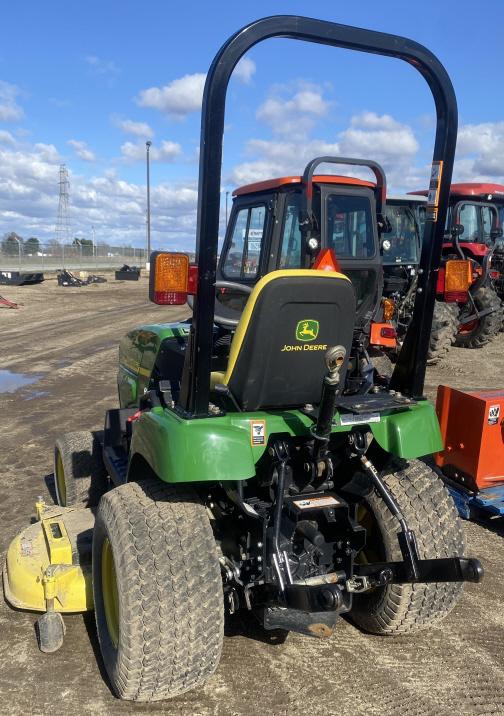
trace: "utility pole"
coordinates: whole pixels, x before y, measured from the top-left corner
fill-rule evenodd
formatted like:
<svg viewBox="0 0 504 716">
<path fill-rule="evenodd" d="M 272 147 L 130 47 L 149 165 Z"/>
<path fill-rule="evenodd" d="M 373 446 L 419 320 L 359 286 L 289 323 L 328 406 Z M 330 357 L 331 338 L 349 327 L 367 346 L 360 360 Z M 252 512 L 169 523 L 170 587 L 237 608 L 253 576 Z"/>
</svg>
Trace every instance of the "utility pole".
<svg viewBox="0 0 504 716">
<path fill-rule="evenodd" d="M 95 238 L 95 228 L 93 224 L 92 229 L 92 246 L 93 256 L 95 260 L 95 266 L 97 266 L 97 256 Z"/>
<path fill-rule="evenodd" d="M 146 143 L 146 158 L 147 180 L 147 263 L 150 259 L 151 249 L 151 228 L 150 205 L 150 148 L 152 143 L 149 139 Z"/>
<path fill-rule="evenodd" d="M 228 199 L 229 191 L 226 191 L 225 194 L 225 226 L 227 230 L 228 222 Z"/>
<path fill-rule="evenodd" d="M 55 229 L 55 235 L 56 241 L 61 242 L 62 248 L 62 260 L 64 269 L 65 257 L 64 253 L 65 241 L 69 242 L 70 231 L 68 219 L 68 215 L 69 193 L 70 185 L 68 177 L 68 171 L 65 164 L 61 164 L 59 171 L 59 200 L 57 221 Z"/>
<path fill-rule="evenodd" d="M 21 241 L 18 237 L 13 235 L 12 238 L 13 238 L 17 241 L 18 245 L 18 254 L 19 270 L 21 271 L 22 262 L 21 253 L 22 255 Z"/>
</svg>

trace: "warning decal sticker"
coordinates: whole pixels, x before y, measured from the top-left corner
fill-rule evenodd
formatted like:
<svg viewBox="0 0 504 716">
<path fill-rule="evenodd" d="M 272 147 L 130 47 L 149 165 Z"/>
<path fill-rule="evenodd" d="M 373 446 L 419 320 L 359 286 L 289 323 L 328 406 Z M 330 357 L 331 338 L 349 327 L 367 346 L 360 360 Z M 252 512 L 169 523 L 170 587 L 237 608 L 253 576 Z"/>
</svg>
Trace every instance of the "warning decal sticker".
<svg viewBox="0 0 504 716">
<path fill-rule="evenodd" d="M 428 195 L 427 198 L 427 219 L 433 221 L 437 221 L 440 186 L 443 168 L 443 161 L 434 161 L 431 168 L 431 172 Z"/>
<path fill-rule="evenodd" d="M 266 444 L 266 425 L 264 420 L 254 420 L 250 422 L 251 438 L 251 446 L 262 446 Z"/>
<path fill-rule="evenodd" d="M 499 421 L 500 413 L 500 405 L 498 404 L 496 405 L 490 405 L 489 409 L 488 418 L 488 425 L 497 425 Z"/>
</svg>

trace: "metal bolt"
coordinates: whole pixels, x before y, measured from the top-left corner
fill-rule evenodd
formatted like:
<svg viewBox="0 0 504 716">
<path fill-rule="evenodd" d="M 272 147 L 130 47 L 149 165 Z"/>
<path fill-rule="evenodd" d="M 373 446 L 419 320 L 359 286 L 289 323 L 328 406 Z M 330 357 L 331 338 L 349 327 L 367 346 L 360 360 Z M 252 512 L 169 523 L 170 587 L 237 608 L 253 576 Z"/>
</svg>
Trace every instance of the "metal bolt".
<svg viewBox="0 0 504 716">
<path fill-rule="evenodd" d="M 263 547 L 263 543 L 262 542 L 258 542 L 257 545 L 258 548 L 262 548 Z"/>
</svg>

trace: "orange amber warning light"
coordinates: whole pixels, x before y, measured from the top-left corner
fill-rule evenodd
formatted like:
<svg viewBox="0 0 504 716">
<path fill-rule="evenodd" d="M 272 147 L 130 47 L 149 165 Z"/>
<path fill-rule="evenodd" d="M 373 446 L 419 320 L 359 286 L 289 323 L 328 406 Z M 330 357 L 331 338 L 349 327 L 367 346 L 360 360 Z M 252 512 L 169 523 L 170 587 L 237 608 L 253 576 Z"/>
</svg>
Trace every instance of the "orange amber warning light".
<svg viewBox="0 0 504 716">
<path fill-rule="evenodd" d="M 189 258 L 186 254 L 171 252 L 152 252 L 150 262 L 150 274 L 149 297 L 151 301 L 159 305 L 182 305 L 186 302 L 188 293 L 194 294 L 196 290 L 196 277 L 197 267 L 189 265 Z"/>
</svg>

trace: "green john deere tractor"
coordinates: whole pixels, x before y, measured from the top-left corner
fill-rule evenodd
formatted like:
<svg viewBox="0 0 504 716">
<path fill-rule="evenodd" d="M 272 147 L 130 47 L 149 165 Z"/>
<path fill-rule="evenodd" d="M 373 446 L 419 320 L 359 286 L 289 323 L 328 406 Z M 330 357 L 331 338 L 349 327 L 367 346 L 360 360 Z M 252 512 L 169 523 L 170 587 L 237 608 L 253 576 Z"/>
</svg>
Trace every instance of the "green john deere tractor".
<svg viewBox="0 0 504 716">
<path fill-rule="evenodd" d="M 55 475 L 59 507 L 37 503 L 37 520 L 11 543 L 4 571 L 4 591 L 11 605 L 43 612 L 37 623 L 41 649 L 54 652 L 64 640 L 62 613 L 94 608 L 102 657 L 113 691 L 121 698 L 147 701 L 170 697 L 203 684 L 218 668 L 226 614 L 244 610 L 256 616 L 263 628 L 327 638 L 342 614 L 373 634 L 400 634 L 422 628 L 445 616 L 460 598 L 464 581 L 478 582 L 483 575 L 479 561 L 464 557 L 464 538 L 453 503 L 437 475 L 419 458 L 443 448 L 434 408 L 423 396 L 424 374 L 457 128 L 457 107 L 451 83 L 440 62 L 424 47 L 404 38 L 301 17 L 279 16 L 259 20 L 240 30 L 219 51 L 208 72 L 203 100 L 196 265 L 183 254 L 156 253 L 151 257 L 150 296 L 158 304 L 184 304 L 189 293 L 195 297 L 191 322 L 141 326 L 121 341 L 118 379 L 120 407 L 106 412 L 103 443 L 90 433 L 78 432 L 60 436 L 55 447 Z M 389 386 L 358 379 L 359 331 L 355 330 L 358 300 L 352 281 L 339 271 L 285 269 L 269 272 L 252 287 L 236 328 L 215 320 L 216 268 L 225 95 L 232 69 L 247 50 L 264 39 L 279 36 L 397 57 L 421 71 L 433 92 L 438 116 L 431 186 L 414 314 Z"/>
</svg>

